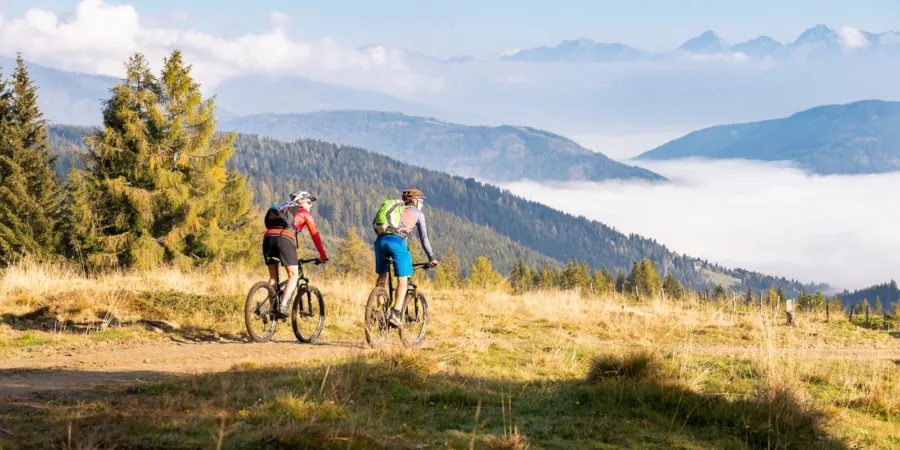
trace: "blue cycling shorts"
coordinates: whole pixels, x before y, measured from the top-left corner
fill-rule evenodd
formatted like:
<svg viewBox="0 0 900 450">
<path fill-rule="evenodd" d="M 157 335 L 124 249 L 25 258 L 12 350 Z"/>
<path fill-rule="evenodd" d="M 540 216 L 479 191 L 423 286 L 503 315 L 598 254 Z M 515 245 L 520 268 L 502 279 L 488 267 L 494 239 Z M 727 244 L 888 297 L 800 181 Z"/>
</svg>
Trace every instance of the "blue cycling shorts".
<svg viewBox="0 0 900 450">
<path fill-rule="evenodd" d="M 387 234 L 379 236 L 374 243 L 375 263 L 375 272 L 378 274 L 383 274 L 388 272 L 388 266 L 385 259 L 390 256 L 393 260 L 395 277 L 407 277 L 413 275 L 412 258 L 406 240 L 399 236 Z"/>
</svg>

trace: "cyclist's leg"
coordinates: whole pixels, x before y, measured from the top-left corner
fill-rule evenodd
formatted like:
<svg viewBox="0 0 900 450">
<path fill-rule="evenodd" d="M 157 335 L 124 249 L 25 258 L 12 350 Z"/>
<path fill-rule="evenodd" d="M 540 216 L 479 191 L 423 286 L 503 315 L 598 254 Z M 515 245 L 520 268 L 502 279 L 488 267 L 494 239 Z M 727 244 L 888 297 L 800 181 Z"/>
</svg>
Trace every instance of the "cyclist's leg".
<svg viewBox="0 0 900 450">
<path fill-rule="evenodd" d="M 399 316 L 399 311 L 403 310 L 408 282 L 408 278 L 413 274 L 412 259 L 408 246 L 405 241 L 392 241 L 390 247 L 392 256 L 394 263 L 394 271 L 398 281 L 395 293 L 394 310 Z"/>
<path fill-rule="evenodd" d="M 262 243 L 263 258 L 267 266 L 269 277 L 269 284 L 277 288 L 278 270 L 278 266 L 277 262 L 280 258 L 280 252 L 278 248 L 278 236 L 265 236 Z"/>
<path fill-rule="evenodd" d="M 281 307 L 286 308 L 289 303 L 289 299 L 291 299 L 299 279 L 299 262 L 297 254 L 296 244 L 290 239 L 286 237 L 280 236 L 278 240 L 278 244 L 279 258 L 281 263 L 285 268 L 288 274 L 288 278 L 281 301 Z"/>
<path fill-rule="evenodd" d="M 285 266 L 288 274 L 288 278 L 283 295 L 281 302 L 282 307 L 286 307 L 289 303 L 289 299 L 293 297 L 292 296 L 299 280 L 298 270 L 299 266 L 297 265 L 292 265 L 288 266 Z"/>
<path fill-rule="evenodd" d="M 376 282 L 376 286 L 385 286 L 387 278 L 389 275 L 389 268 L 386 259 L 390 255 L 388 250 L 384 244 L 382 237 L 378 237 L 373 245 L 375 261 L 375 272 L 378 276 Z"/>
</svg>

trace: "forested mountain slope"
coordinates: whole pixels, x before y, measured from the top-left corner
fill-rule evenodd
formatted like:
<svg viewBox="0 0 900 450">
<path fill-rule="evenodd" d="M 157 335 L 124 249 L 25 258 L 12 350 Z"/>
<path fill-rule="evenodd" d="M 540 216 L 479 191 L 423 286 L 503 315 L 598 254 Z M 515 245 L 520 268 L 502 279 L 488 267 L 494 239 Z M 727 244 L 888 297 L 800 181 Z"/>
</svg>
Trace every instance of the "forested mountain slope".
<svg viewBox="0 0 900 450">
<path fill-rule="evenodd" d="M 866 299 L 870 305 L 875 306 L 876 299 L 880 301 L 885 308 L 900 301 L 900 291 L 896 281 L 892 280 L 890 282 L 879 284 L 851 292 L 845 290 L 841 295 L 842 301 L 844 305 L 855 305 Z"/>
<path fill-rule="evenodd" d="M 770 161 L 791 161 L 816 174 L 849 174 L 880 173 L 900 170 L 900 102 L 889 102 L 877 100 L 866 100 L 843 105 L 826 105 L 799 112 L 787 118 L 740 124 L 717 126 L 696 131 L 640 155 L 636 159 L 652 160 L 696 157 L 715 159 L 744 159 Z"/>
<path fill-rule="evenodd" d="M 425 117 L 410 116 L 398 113 L 372 111 L 338 110 L 296 114 L 264 114 L 234 118 L 220 123 L 219 130 L 256 134 L 288 141 L 299 139 L 314 139 L 362 148 L 418 166 L 488 181 L 506 181 L 523 179 L 542 180 L 567 180 L 642 179 L 660 181 L 665 178 L 646 169 L 623 164 L 581 146 L 565 137 L 529 127 L 503 126 L 492 127 L 459 125 Z"/>
<path fill-rule="evenodd" d="M 465 266 L 471 264 L 477 255 L 486 255 L 502 270 L 507 271 L 520 255 L 532 263 L 550 259 L 562 262 L 573 260 L 586 261 L 592 268 L 630 269 L 632 262 L 645 257 L 653 261 L 662 272 L 665 265 L 684 284 L 696 289 L 709 286 L 695 266 L 714 270 L 743 280 L 754 289 L 782 288 L 788 296 L 802 289 L 811 292 L 829 289 L 823 285 L 804 285 L 798 282 L 747 271 L 725 269 L 694 258 L 676 254 L 654 240 L 632 234 L 626 235 L 601 223 L 570 215 L 535 202 L 525 200 L 497 187 L 476 181 L 416 167 L 360 149 L 311 140 L 288 142 L 248 135 L 238 135 L 236 143 L 237 150 L 229 163 L 250 177 L 250 183 L 260 204 L 269 205 L 298 188 L 309 189 L 320 198 L 315 212 L 323 230 L 331 234 L 344 234 L 351 226 L 365 230 L 369 238 L 374 238 L 370 225 L 376 207 L 384 199 L 397 197 L 403 188 L 414 186 L 425 192 L 429 227 L 436 250 L 441 253 L 451 244 Z M 71 147 L 79 144 L 69 139 L 80 131 L 69 127 L 52 126 L 50 132 L 58 146 Z"/>
</svg>

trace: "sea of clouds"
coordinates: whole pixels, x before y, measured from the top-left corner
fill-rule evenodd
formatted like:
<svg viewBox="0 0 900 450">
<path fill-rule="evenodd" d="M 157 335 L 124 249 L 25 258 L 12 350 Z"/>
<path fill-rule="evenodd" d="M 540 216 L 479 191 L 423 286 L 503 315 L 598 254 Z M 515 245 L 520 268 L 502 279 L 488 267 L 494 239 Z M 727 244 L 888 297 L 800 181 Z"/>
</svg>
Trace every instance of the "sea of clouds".
<svg viewBox="0 0 900 450">
<path fill-rule="evenodd" d="M 860 288 L 900 277 L 900 181 L 900 173 L 850 176 L 812 176 L 788 165 L 743 161 L 680 160 L 663 162 L 639 162 L 641 166 L 666 176 L 671 183 L 655 185 L 639 182 L 553 183 L 522 182 L 502 184 L 515 194 L 616 227 L 620 231 L 654 238 L 677 252 L 708 259 L 730 267 L 740 267 L 808 282 L 826 282 L 841 288 Z"/>
</svg>

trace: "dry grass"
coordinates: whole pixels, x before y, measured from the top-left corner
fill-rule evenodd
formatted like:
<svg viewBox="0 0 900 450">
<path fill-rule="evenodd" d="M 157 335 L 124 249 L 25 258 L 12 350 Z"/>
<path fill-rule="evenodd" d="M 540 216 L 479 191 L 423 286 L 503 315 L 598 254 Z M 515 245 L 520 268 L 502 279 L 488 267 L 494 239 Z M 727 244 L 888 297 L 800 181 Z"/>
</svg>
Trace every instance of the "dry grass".
<svg viewBox="0 0 900 450">
<path fill-rule="evenodd" d="M 37 415 L 32 426 L 52 429 L 53 446 L 61 442 L 63 424 L 72 421 L 83 440 L 99 429 L 105 430 L 98 442 L 133 443 L 152 429 L 169 430 L 147 445 L 165 448 L 175 441 L 202 448 L 213 438 L 237 446 L 265 442 L 299 446 L 312 443 L 325 448 L 401 448 L 424 442 L 434 446 L 508 448 L 587 446 L 744 448 L 748 447 L 895 448 L 900 445 L 900 367 L 881 355 L 899 342 L 888 333 L 863 329 L 836 315 L 801 314 L 797 327 L 784 327 L 784 314 L 753 306 L 653 299 L 642 302 L 615 295 L 586 299 L 574 292 L 546 291 L 519 296 L 497 291 L 438 290 L 425 281 L 419 283 L 429 302 L 431 320 L 424 350 L 383 351 L 339 363 L 302 362 L 286 368 L 242 366 L 226 374 L 191 376 L 176 382 L 143 383 L 125 392 L 100 395 L 89 402 L 61 402 Z M 13 352 L 65 342 L 91 345 L 98 340 L 150 339 L 161 336 L 129 324 L 140 318 L 176 320 L 187 328 L 238 338 L 243 335 L 242 308 L 248 286 L 266 276 L 263 269 L 229 268 L 211 272 L 169 269 L 148 273 L 112 273 L 85 279 L 77 270 L 27 263 L 5 270 L 0 281 L 0 351 Z M 323 292 L 328 313 L 322 341 L 345 339 L 362 342 L 362 310 L 373 280 L 312 275 L 311 282 Z M 0 410 L 0 424 L 21 422 Z M 280 327 L 287 338 L 290 327 Z"/>
</svg>

